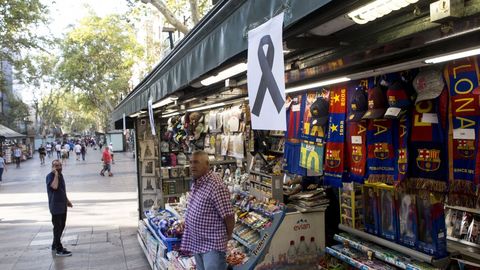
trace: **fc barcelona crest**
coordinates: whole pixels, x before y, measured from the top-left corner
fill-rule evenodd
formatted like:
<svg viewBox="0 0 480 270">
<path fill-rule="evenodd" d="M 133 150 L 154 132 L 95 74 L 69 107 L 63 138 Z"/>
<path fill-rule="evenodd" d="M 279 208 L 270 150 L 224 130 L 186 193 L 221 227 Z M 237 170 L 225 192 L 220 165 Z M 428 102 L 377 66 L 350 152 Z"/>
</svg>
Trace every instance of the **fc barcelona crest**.
<svg viewBox="0 0 480 270">
<path fill-rule="evenodd" d="M 352 145 L 352 159 L 354 163 L 356 163 L 361 162 L 362 158 L 362 146 L 360 145 Z"/>
<path fill-rule="evenodd" d="M 340 166 L 341 162 L 340 154 L 340 150 L 327 150 L 325 161 L 326 159 L 326 162 L 327 166 L 331 168 L 336 168 Z"/>
<path fill-rule="evenodd" d="M 458 140 L 457 153 L 464 158 L 471 158 L 474 156 L 475 150 L 474 144 L 474 140 Z"/>
<path fill-rule="evenodd" d="M 416 159 L 417 165 L 418 168 L 424 171 L 431 172 L 438 170 L 440 166 L 441 161 L 440 158 L 440 150 L 428 149 L 419 149 L 418 151 L 418 155 Z"/>
<path fill-rule="evenodd" d="M 398 170 L 400 174 L 406 174 L 407 168 L 407 156 L 406 149 L 404 148 L 400 149 L 398 151 L 399 156 L 398 157 Z"/>
<path fill-rule="evenodd" d="M 374 154 L 375 158 L 383 160 L 388 158 L 389 156 L 389 152 L 388 143 L 375 143 L 374 146 Z"/>
</svg>

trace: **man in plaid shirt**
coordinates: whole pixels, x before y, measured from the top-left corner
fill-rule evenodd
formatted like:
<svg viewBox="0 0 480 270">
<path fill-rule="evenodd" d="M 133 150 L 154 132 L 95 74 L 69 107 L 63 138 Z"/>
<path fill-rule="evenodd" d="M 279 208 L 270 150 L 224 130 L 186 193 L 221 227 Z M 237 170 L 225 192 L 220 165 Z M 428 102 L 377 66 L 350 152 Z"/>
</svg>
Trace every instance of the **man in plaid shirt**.
<svg viewBox="0 0 480 270">
<path fill-rule="evenodd" d="M 198 270 L 225 270 L 227 266 L 225 256 L 227 245 L 227 241 L 231 239 L 234 226 L 234 214 L 232 205 L 230 199 L 230 194 L 223 182 L 216 174 L 210 171 L 209 167 L 208 154 L 203 151 L 197 151 L 192 154 L 190 162 L 190 169 L 193 180 L 190 197 L 187 206 L 185 221 L 185 229 L 181 246 L 182 250 L 193 253 L 195 258 Z"/>
</svg>

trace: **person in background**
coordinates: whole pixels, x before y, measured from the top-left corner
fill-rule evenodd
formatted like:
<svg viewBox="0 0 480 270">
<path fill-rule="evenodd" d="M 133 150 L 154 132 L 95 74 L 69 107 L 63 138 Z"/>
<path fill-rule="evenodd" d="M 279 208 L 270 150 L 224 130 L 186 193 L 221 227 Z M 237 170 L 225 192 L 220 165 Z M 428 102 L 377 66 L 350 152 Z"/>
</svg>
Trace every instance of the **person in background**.
<svg viewBox="0 0 480 270">
<path fill-rule="evenodd" d="M 65 142 L 62 146 L 62 149 L 66 149 L 67 157 L 65 158 L 69 159 L 70 150 L 70 146 L 68 142 L 66 144 Z M 63 156 L 63 151 L 62 154 Z"/>
<path fill-rule="evenodd" d="M 109 149 L 110 154 L 111 156 L 112 164 L 115 164 L 114 159 L 114 155 L 113 146 L 112 142 L 110 142 L 108 147 Z"/>
<path fill-rule="evenodd" d="M 85 144 L 82 144 L 81 147 L 81 152 L 82 160 L 85 161 L 85 157 L 87 149 Z"/>
<path fill-rule="evenodd" d="M 181 244 L 181 249 L 194 254 L 196 265 L 198 270 L 225 270 L 227 267 L 225 256 L 227 247 L 227 241 L 231 239 L 234 226 L 234 213 L 232 205 L 230 201 L 230 192 L 218 175 L 210 170 L 209 162 L 207 153 L 203 151 L 195 151 L 192 155 L 190 162 L 190 169 L 193 180 L 193 184 L 191 190 L 191 194 L 188 201 L 185 219 L 185 230 Z"/>
<path fill-rule="evenodd" d="M 59 159 L 60 161 L 61 157 L 61 150 L 62 146 L 58 141 L 55 145 L 55 149 L 57 154 L 57 159 Z"/>
<path fill-rule="evenodd" d="M 80 160 L 81 150 L 82 148 L 79 142 L 77 142 L 77 143 L 74 147 L 74 151 L 76 155 L 76 160 L 78 161 Z"/>
<path fill-rule="evenodd" d="M 108 146 L 105 146 L 102 155 L 103 167 L 100 173 L 101 176 L 105 176 L 105 171 L 108 171 L 110 177 L 114 175 L 111 172 L 111 157 Z"/>
<path fill-rule="evenodd" d="M 62 165 L 65 165 L 66 167 L 67 163 L 68 155 L 67 144 L 66 144 L 61 147 L 61 154 L 62 162 L 61 160 Z"/>
<path fill-rule="evenodd" d="M 2 181 L 2 177 L 4 170 L 6 173 L 7 169 L 6 162 L 3 156 L 3 154 L 4 153 L 0 152 L 0 182 Z"/>
<path fill-rule="evenodd" d="M 62 164 L 58 159 L 52 161 L 52 170 L 46 177 L 46 185 L 48 197 L 49 209 L 52 216 L 53 232 L 53 242 L 51 248 L 52 251 L 56 251 L 56 256 L 65 257 L 73 254 L 62 246 L 61 239 L 66 223 L 67 211 L 67 207 L 73 207 L 66 194 L 66 190 L 65 181 L 62 172 Z"/>
<path fill-rule="evenodd" d="M 47 154 L 48 158 L 51 158 L 52 156 L 52 144 L 49 142 L 47 142 L 46 147 Z"/>
<path fill-rule="evenodd" d="M 41 163 L 41 165 L 44 165 L 45 163 L 46 150 L 44 146 L 43 145 L 42 143 L 38 149 L 40 159 Z"/>
<path fill-rule="evenodd" d="M 16 164 L 16 168 L 19 168 L 20 166 L 21 159 L 22 153 L 22 151 L 20 147 L 16 146 L 14 146 L 14 151 L 13 151 Z"/>
</svg>

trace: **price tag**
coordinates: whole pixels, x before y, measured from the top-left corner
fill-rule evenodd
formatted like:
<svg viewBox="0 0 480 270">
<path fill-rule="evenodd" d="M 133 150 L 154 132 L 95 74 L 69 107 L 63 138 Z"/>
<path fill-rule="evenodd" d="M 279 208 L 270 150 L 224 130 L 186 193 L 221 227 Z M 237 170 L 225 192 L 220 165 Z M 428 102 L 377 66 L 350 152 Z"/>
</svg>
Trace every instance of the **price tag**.
<svg viewBox="0 0 480 270">
<path fill-rule="evenodd" d="M 391 108 L 388 108 L 385 114 L 387 116 L 397 117 L 400 114 L 401 110 L 400 108 L 393 107 L 389 107 Z"/>
<path fill-rule="evenodd" d="M 300 104 L 295 104 L 297 105 L 292 105 L 292 110 L 293 112 L 297 112 L 300 111 Z"/>
<path fill-rule="evenodd" d="M 316 143 L 324 144 L 323 143 L 323 138 L 316 138 Z"/>
<path fill-rule="evenodd" d="M 362 136 L 351 136 L 351 140 L 352 144 L 362 144 Z"/>
<path fill-rule="evenodd" d="M 439 123 L 437 114 L 435 113 L 423 113 L 421 122 L 428 123 L 437 124 Z"/>
<path fill-rule="evenodd" d="M 308 151 L 314 151 L 315 149 L 314 145 L 307 144 L 305 147 Z"/>
<path fill-rule="evenodd" d="M 454 129 L 453 132 L 453 139 L 471 140 L 475 140 L 475 130 L 473 129 Z"/>
</svg>

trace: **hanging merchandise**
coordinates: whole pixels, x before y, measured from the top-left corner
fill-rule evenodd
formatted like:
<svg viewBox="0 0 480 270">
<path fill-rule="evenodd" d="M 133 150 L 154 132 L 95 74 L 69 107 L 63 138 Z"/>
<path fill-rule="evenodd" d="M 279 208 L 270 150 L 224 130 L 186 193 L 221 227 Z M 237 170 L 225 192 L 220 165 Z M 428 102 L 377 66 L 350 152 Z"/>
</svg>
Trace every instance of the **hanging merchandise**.
<svg viewBox="0 0 480 270">
<path fill-rule="evenodd" d="M 345 127 L 347 91 L 346 86 L 339 86 L 332 89 L 330 93 L 329 126 L 326 145 L 325 168 L 324 178 L 325 184 L 337 187 L 341 187 L 343 178 L 344 168 L 345 150 L 344 146 L 345 138 Z"/>
<path fill-rule="evenodd" d="M 382 183 L 393 184 L 395 169 L 395 160 L 393 150 L 393 142 L 392 138 L 393 134 L 392 125 L 392 120 L 386 119 L 373 119 L 368 121 L 367 136 L 367 147 L 368 151 L 367 158 L 367 181 L 371 183 L 380 182 Z"/>
<path fill-rule="evenodd" d="M 301 146 L 302 130 L 303 118 L 306 113 L 306 102 L 307 94 L 299 95 L 292 96 L 287 98 L 286 109 L 287 126 L 285 147 L 284 148 L 285 167 L 284 168 L 288 173 L 300 175 L 306 175 L 306 169 L 301 167 L 300 166 L 300 158 Z"/>
<path fill-rule="evenodd" d="M 309 133 L 305 140 L 301 142 L 300 166 L 318 174 L 323 174 L 324 143 L 325 131 L 325 125 L 328 121 L 329 113 L 329 106 L 328 102 L 325 98 L 318 96 L 309 109 L 310 118 L 309 116 L 307 128 L 310 130 L 305 131 Z"/>
<path fill-rule="evenodd" d="M 417 99 L 422 101 L 416 103 L 413 109 L 411 123 L 412 123 L 409 148 L 410 154 L 408 155 L 409 159 L 408 186 L 415 191 L 421 193 L 436 192 L 446 192 L 448 175 L 446 139 L 445 131 L 446 124 L 447 92 L 440 90 L 441 95 L 437 95 L 438 89 L 429 87 L 422 78 L 423 74 L 422 70 L 415 79 L 413 85 L 418 94 Z M 438 96 L 433 100 L 424 100 L 425 96 Z M 439 85 L 435 83 L 432 85 Z"/>
<path fill-rule="evenodd" d="M 479 92 L 478 88 L 480 78 L 478 61 L 478 57 L 471 57 L 460 60 L 454 61 L 445 67 L 444 75 L 446 80 L 450 96 L 449 126 L 450 130 L 449 135 L 449 141 L 450 175 L 451 182 L 450 185 L 449 205 L 455 204 L 475 208 L 478 195 L 475 188 L 480 184 L 480 155 L 478 150 L 479 144 L 480 113 L 479 108 Z"/>
<path fill-rule="evenodd" d="M 367 124 L 366 120 L 361 120 L 362 116 L 366 113 L 368 106 L 367 95 L 364 86 L 357 86 L 351 96 L 350 105 L 350 112 L 347 123 L 347 131 L 346 144 L 347 142 L 346 168 L 350 168 L 349 173 L 349 179 L 355 182 L 363 184 L 364 182 L 367 153 L 366 144 L 366 138 Z"/>
</svg>

